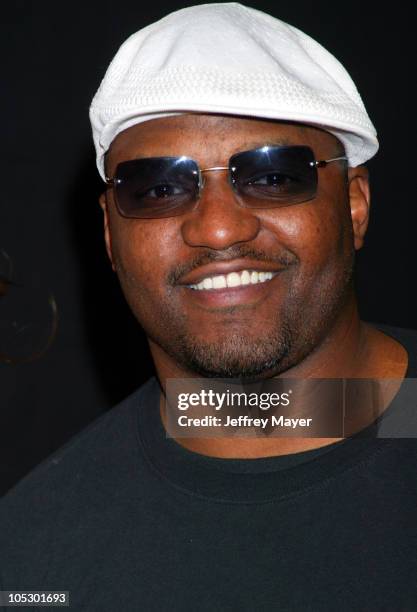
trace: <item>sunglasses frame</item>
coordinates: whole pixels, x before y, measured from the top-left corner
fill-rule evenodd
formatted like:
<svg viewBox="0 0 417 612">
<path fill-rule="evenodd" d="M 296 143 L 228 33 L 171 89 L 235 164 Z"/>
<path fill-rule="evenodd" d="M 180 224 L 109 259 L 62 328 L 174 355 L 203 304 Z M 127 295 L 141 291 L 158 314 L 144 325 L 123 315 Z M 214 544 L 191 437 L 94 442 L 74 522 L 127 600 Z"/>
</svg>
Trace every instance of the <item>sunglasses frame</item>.
<svg viewBox="0 0 417 612">
<path fill-rule="evenodd" d="M 265 146 L 236 153 L 230 157 L 228 166 L 216 166 L 205 168 L 200 168 L 199 164 L 193 159 L 186 156 L 165 156 L 145 158 L 135 158 L 138 159 L 159 159 L 157 160 L 180 159 L 193 162 L 197 170 L 192 173 L 198 175 L 197 193 L 193 203 L 187 206 L 186 211 L 174 212 L 172 215 L 172 209 L 169 214 L 164 214 L 140 216 L 127 214 L 120 205 L 117 195 L 117 185 L 122 181 L 117 176 L 117 170 L 121 164 L 127 163 L 122 161 L 116 168 L 116 174 L 112 177 L 105 177 L 105 183 L 110 187 L 114 189 L 115 202 L 119 213 L 126 218 L 142 219 L 153 218 L 164 218 L 178 216 L 195 208 L 200 198 L 202 190 L 205 184 L 203 173 L 217 171 L 228 171 L 230 185 L 235 191 L 236 181 L 234 174 L 237 168 L 232 165 L 234 158 L 246 154 L 262 152 L 263 153 L 273 150 L 280 150 L 289 149 L 293 150 L 298 148 L 304 151 L 309 150 L 313 158 L 308 164 L 315 169 L 320 168 L 325 168 L 328 164 L 338 161 L 348 161 L 347 156 L 341 156 L 319 160 L 314 160 L 314 153 L 311 147 L 304 145 L 278 146 L 270 145 Z M 295 203 L 292 202 L 287 205 L 293 205 L 314 199 L 316 193 L 313 196 Z M 278 205 L 269 204 L 250 208 L 274 208 Z M 280 207 L 286 206 L 281 203 Z M 126 160 L 129 162 L 134 160 Z"/>
</svg>

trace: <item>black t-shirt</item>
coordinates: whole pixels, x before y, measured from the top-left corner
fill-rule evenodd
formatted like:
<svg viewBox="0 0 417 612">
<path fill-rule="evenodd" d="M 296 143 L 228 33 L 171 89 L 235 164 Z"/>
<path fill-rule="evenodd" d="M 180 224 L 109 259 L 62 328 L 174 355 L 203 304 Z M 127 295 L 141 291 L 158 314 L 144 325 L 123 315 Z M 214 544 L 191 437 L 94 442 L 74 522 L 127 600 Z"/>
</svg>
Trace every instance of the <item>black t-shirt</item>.
<svg viewBox="0 0 417 612">
<path fill-rule="evenodd" d="M 211 612 L 312 611 L 386 612 L 417 611 L 417 439 L 353 437 L 319 449 L 282 457 L 240 460 L 212 458 L 192 452 L 167 437 L 159 416 L 159 386 L 153 378 L 148 383 L 69 442 L 39 466 L 4 497 L 0 506 L 0 590 L 70 590 L 70 609 L 85 611 L 188 611 Z M 404 345 L 409 355 L 408 378 L 417 377 L 417 332 L 385 328 Z M 386 412 L 395 412 L 401 390 Z"/>
</svg>

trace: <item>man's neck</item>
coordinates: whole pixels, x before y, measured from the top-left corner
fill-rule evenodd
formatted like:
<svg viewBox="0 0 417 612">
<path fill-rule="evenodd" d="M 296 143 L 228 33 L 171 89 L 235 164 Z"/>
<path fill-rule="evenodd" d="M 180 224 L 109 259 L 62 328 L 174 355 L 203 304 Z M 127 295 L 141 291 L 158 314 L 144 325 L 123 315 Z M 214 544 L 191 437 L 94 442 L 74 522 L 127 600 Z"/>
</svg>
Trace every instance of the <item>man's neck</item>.
<svg viewBox="0 0 417 612">
<path fill-rule="evenodd" d="M 284 372 L 281 378 L 309 379 L 316 378 L 322 379 L 348 378 L 390 379 L 394 382 L 384 389 L 380 409 L 382 413 L 397 391 L 406 371 L 408 359 L 406 351 L 398 342 L 359 320 L 356 304 L 353 299 L 323 342 L 300 363 Z M 183 438 L 176 440 L 183 446 L 195 452 L 206 455 L 227 458 L 255 458 L 288 454 L 310 450 L 336 442 L 342 438 L 296 437 L 273 437 L 267 438 L 222 437 L 218 438 Z M 161 386 L 164 390 L 166 378 L 190 378 L 197 376 L 183 370 L 165 355 L 151 346 Z M 161 417 L 166 427 L 165 402 L 161 395 Z"/>
</svg>

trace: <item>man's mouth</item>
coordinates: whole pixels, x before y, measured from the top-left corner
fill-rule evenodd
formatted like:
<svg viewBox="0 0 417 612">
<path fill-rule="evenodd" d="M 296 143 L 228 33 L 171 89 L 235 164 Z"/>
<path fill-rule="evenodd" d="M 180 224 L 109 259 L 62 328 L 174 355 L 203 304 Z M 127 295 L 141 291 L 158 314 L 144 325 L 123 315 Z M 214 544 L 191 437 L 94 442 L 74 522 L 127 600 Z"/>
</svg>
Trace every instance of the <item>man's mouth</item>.
<svg viewBox="0 0 417 612">
<path fill-rule="evenodd" d="M 285 265 L 285 262 L 263 261 L 259 259 L 243 257 L 221 261 L 217 261 L 197 266 L 180 276 L 176 285 L 183 290 L 185 300 L 190 299 L 190 307 L 197 307 L 216 312 L 233 307 L 253 307 L 274 295 L 276 296 L 280 285 L 278 279 L 290 264 Z M 273 287 L 277 281 L 277 286 Z"/>
<path fill-rule="evenodd" d="M 253 285 L 270 281 L 277 273 L 277 272 L 246 269 L 238 272 L 231 272 L 227 274 L 206 276 L 201 281 L 196 284 L 189 284 L 188 287 L 193 290 L 202 291 L 230 288 L 234 288 L 242 286 Z"/>
</svg>

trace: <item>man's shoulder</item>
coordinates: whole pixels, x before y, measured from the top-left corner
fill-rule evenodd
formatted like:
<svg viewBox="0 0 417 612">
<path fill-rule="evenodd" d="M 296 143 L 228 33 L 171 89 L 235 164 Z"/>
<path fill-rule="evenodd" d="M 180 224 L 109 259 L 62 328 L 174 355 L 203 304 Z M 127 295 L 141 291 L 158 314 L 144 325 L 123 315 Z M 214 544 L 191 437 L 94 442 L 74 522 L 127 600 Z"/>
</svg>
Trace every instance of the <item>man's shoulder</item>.
<svg viewBox="0 0 417 612">
<path fill-rule="evenodd" d="M 368 324 L 378 329 L 387 335 L 392 336 L 392 337 L 401 341 L 402 340 L 412 346 L 417 346 L 417 330 L 411 328 L 399 327 L 383 323 L 369 322 Z"/>
<path fill-rule="evenodd" d="M 29 582 L 23 588 L 38 588 L 45 568 L 52 568 L 50 558 L 59 558 L 76 540 L 79 549 L 89 533 L 95 530 L 104 531 L 110 518 L 117 515 L 119 508 L 136 507 L 149 488 L 150 474 L 140 446 L 137 423 L 137 413 L 148 405 L 156 396 L 158 384 L 152 379 L 126 399 L 97 419 L 34 469 L 7 493 L 0 501 L 0 581 L 9 580 L 11 584 L 18 585 L 20 576 Z"/>
<path fill-rule="evenodd" d="M 392 337 L 404 347 L 408 354 L 409 360 L 408 376 L 417 377 L 417 330 L 409 328 L 405 328 L 379 323 L 367 323 L 377 329 L 386 335 Z"/>
<path fill-rule="evenodd" d="M 73 495 L 75 490 L 88 486 L 93 482 L 96 489 L 105 483 L 111 481 L 112 470 L 120 478 L 120 472 L 129 468 L 137 456 L 138 441 L 137 437 L 136 416 L 137 410 L 146 403 L 150 393 L 155 392 L 155 378 L 150 380 L 117 405 L 99 417 L 38 465 L 15 485 L 0 501 L 0 513 L 12 517 L 15 511 L 22 509 L 30 503 L 36 508 L 51 508 L 55 505 L 61 505 Z M 136 460 L 135 469 L 139 466 Z"/>
</svg>

